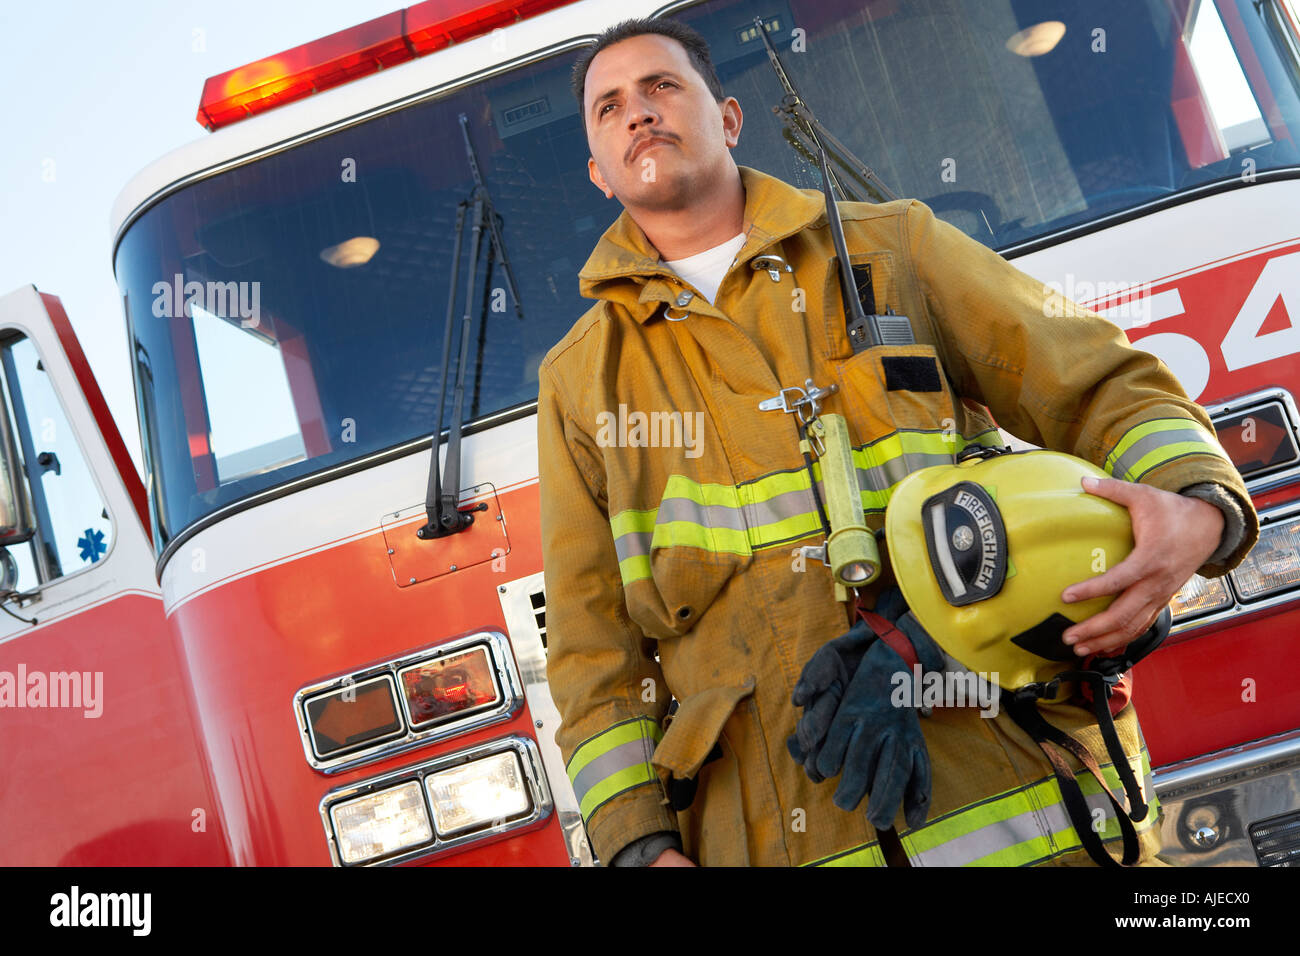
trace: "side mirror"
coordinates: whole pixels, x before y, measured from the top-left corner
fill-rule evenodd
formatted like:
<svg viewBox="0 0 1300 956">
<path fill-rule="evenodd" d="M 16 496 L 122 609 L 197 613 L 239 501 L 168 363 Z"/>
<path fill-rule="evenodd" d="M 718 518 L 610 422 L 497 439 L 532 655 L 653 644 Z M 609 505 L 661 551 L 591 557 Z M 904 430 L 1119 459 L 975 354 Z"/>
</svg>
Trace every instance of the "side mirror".
<svg viewBox="0 0 1300 956">
<path fill-rule="evenodd" d="M 27 485 L 24 480 L 11 422 L 7 398 L 0 388 L 0 549 L 30 540 L 35 534 L 36 529 Z"/>
<path fill-rule="evenodd" d="M 6 599 L 15 593 L 19 574 L 19 569 L 16 561 L 12 555 L 6 548 L 0 547 L 0 600 Z"/>
</svg>

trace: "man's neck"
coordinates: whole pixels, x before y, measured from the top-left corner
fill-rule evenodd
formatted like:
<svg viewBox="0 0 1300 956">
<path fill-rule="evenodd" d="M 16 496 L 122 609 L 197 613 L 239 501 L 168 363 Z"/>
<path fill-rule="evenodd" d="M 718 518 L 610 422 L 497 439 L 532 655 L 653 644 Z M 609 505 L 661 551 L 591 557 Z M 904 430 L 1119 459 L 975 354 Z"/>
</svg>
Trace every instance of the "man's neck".
<svg viewBox="0 0 1300 956">
<path fill-rule="evenodd" d="M 699 253 L 724 243 L 744 231 L 745 193 L 738 171 L 732 166 L 732 180 L 723 189 L 707 190 L 701 203 L 682 209 L 629 212 L 664 261 L 676 261 Z"/>
</svg>

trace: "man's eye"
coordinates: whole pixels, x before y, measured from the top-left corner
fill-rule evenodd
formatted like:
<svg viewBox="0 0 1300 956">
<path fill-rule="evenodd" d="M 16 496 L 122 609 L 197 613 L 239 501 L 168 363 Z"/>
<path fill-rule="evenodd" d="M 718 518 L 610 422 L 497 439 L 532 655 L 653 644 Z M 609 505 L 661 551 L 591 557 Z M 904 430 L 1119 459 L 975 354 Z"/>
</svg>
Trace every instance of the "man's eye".
<svg viewBox="0 0 1300 956">
<path fill-rule="evenodd" d="M 675 85 L 670 81 L 665 80 L 656 85 L 656 89 L 666 85 L 669 86 Z"/>
<path fill-rule="evenodd" d="M 599 116 L 604 116 L 608 109 L 612 108 L 615 104 L 606 104 L 601 107 L 599 111 Z"/>
</svg>

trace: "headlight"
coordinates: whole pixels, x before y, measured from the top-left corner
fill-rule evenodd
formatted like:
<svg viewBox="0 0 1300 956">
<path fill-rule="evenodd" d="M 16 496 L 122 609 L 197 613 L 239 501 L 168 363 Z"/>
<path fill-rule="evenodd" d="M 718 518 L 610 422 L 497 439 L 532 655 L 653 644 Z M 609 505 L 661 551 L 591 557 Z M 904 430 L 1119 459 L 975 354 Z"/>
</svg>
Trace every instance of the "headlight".
<svg viewBox="0 0 1300 956">
<path fill-rule="evenodd" d="M 527 788 L 517 756 L 512 750 L 427 776 L 425 782 L 438 832 L 443 838 L 490 824 L 499 824 L 528 812 L 531 808 Z"/>
<path fill-rule="evenodd" d="M 542 761 L 536 742 L 527 737 L 514 736 L 493 740 L 330 791 L 321 798 L 319 810 L 335 865 L 393 865 L 444 853 L 541 827 L 555 807 L 542 769 Z"/>
<path fill-rule="evenodd" d="M 413 780 L 396 787 L 335 805 L 330 810 L 338 840 L 338 849 L 341 859 L 348 864 L 363 862 L 432 840 L 433 833 L 418 780 Z"/>
<path fill-rule="evenodd" d="M 1217 610 L 1232 604 L 1232 597 L 1225 578 L 1208 579 L 1195 574 L 1170 601 L 1170 607 L 1174 620 L 1193 616 Z"/>
<path fill-rule="evenodd" d="M 1273 593 L 1300 585 L 1300 515 L 1294 515 L 1275 523 L 1261 527 L 1259 540 L 1232 575 L 1238 591 L 1243 601 L 1255 600 Z"/>
</svg>

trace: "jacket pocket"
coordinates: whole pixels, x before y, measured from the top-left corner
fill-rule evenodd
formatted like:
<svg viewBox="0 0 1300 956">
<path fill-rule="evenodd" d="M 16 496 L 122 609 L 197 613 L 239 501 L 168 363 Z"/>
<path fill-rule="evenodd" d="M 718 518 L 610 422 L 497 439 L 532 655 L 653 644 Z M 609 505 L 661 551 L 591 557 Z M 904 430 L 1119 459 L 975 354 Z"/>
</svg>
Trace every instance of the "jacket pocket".
<svg viewBox="0 0 1300 956">
<path fill-rule="evenodd" d="M 672 791 L 674 781 L 692 781 L 697 789 L 691 805 L 677 813 L 685 853 L 704 866 L 743 866 L 749 864 L 748 839 L 740 766 L 733 749 L 723 737 L 723 729 L 739 704 L 753 693 L 755 684 L 750 680 L 739 686 L 712 688 L 694 695 L 681 702 L 651 760 L 667 790 Z M 716 746 L 720 752 L 710 760 Z"/>
<path fill-rule="evenodd" d="M 932 431 L 955 437 L 959 426 L 953 393 L 934 347 L 925 343 L 902 346 L 881 346 L 867 349 L 838 365 L 852 424 L 857 425 L 855 437 L 858 442 L 870 442 L 896 431 Z"/>
<path fill-rule="evenodd" d="M 645 555 L 645 583 L 627 588 L 629 614 L 652 638 L 674 639 L 692 631 L 733 576 L 752 562 L 749 527 L 739 496 L 731 486 L 701 484 L 679 475 L 671 476 L 652 523 L 639 538 Z"/>
<path fill-rule="evenodd" d="M 741 700 L 753 693 L 755 686 L 752 679 L 739 686 L 712 688 L 693 695 L 680 703 L 653 755 L 652 764 L 660 769 L 665 783 L 670 776 L 682 781 L 696 776 L 715 745 L 727 720 Z"/>
</svg>

